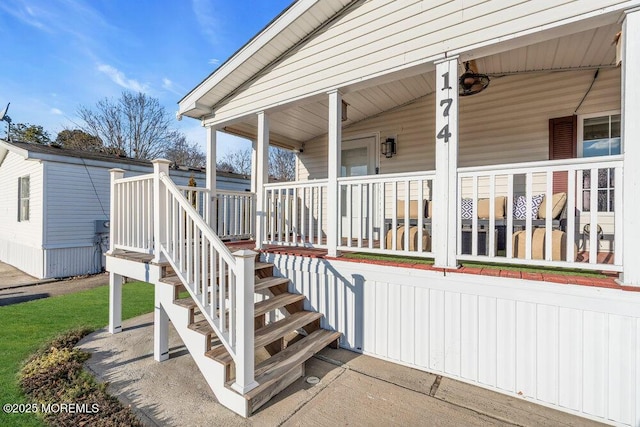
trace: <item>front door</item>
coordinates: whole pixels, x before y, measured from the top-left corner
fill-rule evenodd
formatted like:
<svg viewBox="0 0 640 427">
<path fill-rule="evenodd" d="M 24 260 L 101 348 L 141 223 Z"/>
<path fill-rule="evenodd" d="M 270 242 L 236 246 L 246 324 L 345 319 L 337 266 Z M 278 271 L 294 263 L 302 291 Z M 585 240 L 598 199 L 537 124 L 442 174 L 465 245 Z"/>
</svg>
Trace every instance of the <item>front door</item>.
<svg viewBox="0 0 640 427">
<path fill-rule="evenodd" d="M 341 236 L 344 240 L 349 237 L 357 239 L 361 232 L 366 233 L 368 229 L 367 225 L 370 218 L 366 210 L 368 203 L 369 192 L 366 187 L 352 186 L 350 192 L 343 186 L 341 192 Z M 375 173 L 376 147 L 376 136 L 367 137 L 345 140 L 342 141 L 341 161 L 341 177 L 350 177 L 372 175 Z M 349 236 L 349 223 L 351 223 L 351 236 Z M 363 238 L 368 237 L 363 234 Z M 349 205 L 351 209 L 347 209 Z"/>
</svg>

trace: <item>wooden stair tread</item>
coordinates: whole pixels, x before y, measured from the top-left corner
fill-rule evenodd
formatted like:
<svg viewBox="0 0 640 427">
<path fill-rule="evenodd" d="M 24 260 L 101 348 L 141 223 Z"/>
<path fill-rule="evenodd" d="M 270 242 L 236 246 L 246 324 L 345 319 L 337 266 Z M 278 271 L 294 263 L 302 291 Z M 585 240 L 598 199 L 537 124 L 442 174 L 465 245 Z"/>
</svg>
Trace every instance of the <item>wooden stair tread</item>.
<svg viewBox="0 0 640 427">
<path fill-rule="evenodd" d="M 258 279 L 255 280 L 255 290 L 257 291 L 267 289 L 276 286 L 289 283 L 289 279 L 285 278 L 271 277 L 266 278 Z"/>
<path fill-rule="evenodd" d="M 301 311 L 257 330 L 255 334 L 255 348 L 263 347 L 272 342 L 285 336 L 286 334 L 295 330 L 322 317 L 322 314 L 315 312 Z M 233 360 L 231 356 L 222 344 L 211 349 L 205 353 L 206 356 L 225 365 L 231 364 Z M 192 328 L 193 324 L 189 326 Z"/>
<path fill-rule="evenodd" d="M 307 360 L 333 342 L 339 339 L 341 335 L 340 332 L 318 329 L 302 339 L 290 345 L 282 351 L 274 355 L 256 366 L 255 375 L 256 381 L 261 384 L 267 381 L 276 375 L 274 372 L 285 366 L 290 368 L 297 363 L 301 363 Z"/>
<path fill-rule="evenodd" d="M 258 270 L 266 268 L 272 267 L 275 265 L 272 263 L 256 262 L 255 265 L 255 270 Z"/>
<path fill-rule="evenodd" d="M 161 278 L 159 282 L 165 283 L 171 285 L 182 285 L 182 281 L 181 280 L 178 276 L 174 274 L 175 275 L 169 275 Z"/>
<path fill-rule="evenodd" d="M 260 316 L 265 314 L 273 310 L 284 307 L 284 306 L 298 302 L 304 299 L 304 295 L 300 294 L 284 293 L 259 302 L 255 304 L 255 317 Z"/>
<path fill-rule="evenodd" d="M 190 297 L 184 297 L 186 298 L 182 298 L 174 300 L 174 304 L 188 309 L 192 309 L 197 307 L 197 305 L 194 300 Z"/>
<path fill-rule="evenodd" d="M 206 356 L 224 365 L 228 365 L 232 363 L 233 359 L 224 345 L 220 344 L 205 352 L 205 356 Z"/>
<path fill-rule="evenodd" d="M 204 335 L 209 335 L 214 333 L 213 329 L 207 320 L 205 319 L 188 325 L 188 328 L 200 333 Z"/>
<path fill-rule="evenodd" d="M 321 313 L 306 311 L 300 311 L 278 321 L 269 324 L 255 331 L 255 347 L 263 347 L 283 337 L 288 333 L 292 331 L 300 328 L 314 321 L 319 319 L 323 316 Z"/>
<path fill-rule="evenodd" d="M 304 374 L 304 363 L 314 355 L 335 340 L 339 339 L 341 333 L 319 329 L 258 365 L 256 369 L 255 380 L 259 385 L 244 396 L 248 401 L 250 414 L 265 404 L 274 396 L 294 382 Z"/>
</svg>

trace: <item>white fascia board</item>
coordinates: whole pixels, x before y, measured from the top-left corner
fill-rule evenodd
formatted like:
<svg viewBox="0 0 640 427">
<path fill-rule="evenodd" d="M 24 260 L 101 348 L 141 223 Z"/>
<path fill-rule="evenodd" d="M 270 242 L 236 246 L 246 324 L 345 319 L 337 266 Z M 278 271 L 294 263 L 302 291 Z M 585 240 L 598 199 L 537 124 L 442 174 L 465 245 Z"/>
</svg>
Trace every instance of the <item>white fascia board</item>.
<svg viewBox="0 0 640 427">
<path fill-rule="evenodd" d="M 204 96 L 214 87 L 267 44 L 277 35 L 285 29 L 301 16 L 315 4 L 320 0 L 299 0 L 292 5 L 289 9 L 273 22 L 258 35 L 251 40 L 232 57 L 180 101 L 178 114 L 185 114 L 193 109 L 200 99 Z"/>
<path fill-rule="evenodd" d="M 8 152 L 12 152 L 19 155 L 25 159 L 29 158 L 28 157 L 29 152 L 27 150 L 16 147 L 12 144 L 8 143 L 4 140 L 0 140 L 0 149 L 4 149 Z M 6 156 L 6 153 L 3 155 Z"/>
</svg>

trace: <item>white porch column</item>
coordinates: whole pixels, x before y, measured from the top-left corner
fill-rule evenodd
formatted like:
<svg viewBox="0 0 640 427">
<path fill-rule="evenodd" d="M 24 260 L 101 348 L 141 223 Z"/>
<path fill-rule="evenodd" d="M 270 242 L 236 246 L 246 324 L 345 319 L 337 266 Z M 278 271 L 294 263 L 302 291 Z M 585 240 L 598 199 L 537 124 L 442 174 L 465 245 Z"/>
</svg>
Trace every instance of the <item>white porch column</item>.
<svg viewBox="0 0 640 427">
<path fill-rule="evenodd" d="M 637 72 L 640 68 L 640 7 L 625 13 L 622 29 L 622 77 L 621 81 L 622 105 L 622 144 L 624 180 L 621 195 L 616 189 L 616 197 L 623 197 L 623 224 L 619 234 L 616 229 L 616 238 L 623 238 L 622 246 L 623 250 L 623 268 L 622 281 L 627 285 L 640 286 L 640 265 L 637 261 L 638 242 L 640 242 L 640 199 L 637 195 L 640 191 L 640 169 L 637 165 L 640 161 L 640 108 L 640 84 L 637 79 Z"/>
<path fill-rule="evenodd" d="M 458 56 L 451 58 L 447 58 L 436 63 L 436 173 L 433 196 L 434 212 L 433 210 L 434 223 L 432 240 L 435 257 L 434 266 L 444 268 L 457 268 L 456 252 L 457 238 L 457 207 L 459 196 L 457 192 L 458 123 Z"/>
<path fill-rule="evenodd" d="M 251 163 L 251 193 L 256 194 L 257 184 L 256 185 L 257 173 L 257 142 L 252 140 Z"/>
<path fill-rule="evenodd" d="M 123 276 L 110 272 L 109 275 L 109 325 L 108 329 L 111 334 L 119 333 L 122 329 L 121 325 L 122 317 L 121 313 L 122 311 L 122 292 Z"/>
<path fill-rule="evenodd" d="M 162 244 L 166 244 L 167 239 L 166 232 L 166 192 L 161 190 L 164 188 L 160 180 L 160 177 L 162 173 L 169 175 L 169 166 L 171 162 L 165 159 L 156 159 L 152 161 L 154 170 L 154 207 L 153 211 L 154 219 L 154 262 L 160 262 L 162 258 L 160 249 Z"/>
<path fill-rule="evenodd" d="M 338 241 L 338 222 L 340 217 L 340 213 L 338 209 L 339 189 L 337 179 L 340 175 L 341 161 L 342 121 L 342 98 L 341 94 L 338 90 L 334 90 L 328 93 L 329 97 L 328 142 L 328 173 L 327 196 L 327 243 L 328 255 L 335 257 L 341 255 L 337 249 Z"/>
<path fill-rule="evenodd" d="M 154 360 L 159 361 L 163 361 L 169 359 L 168 340 L 169 317 L 161 303 L 159 286 L 167 286 L 160 284 L 156 284 L 154 292 L 155 297 L 154 320 Z"/>
<path fill-rule="evenodd" d="M 265 194 L 264 185 L 268 183 L 268 160 L 269 138 L 269 125 L 268 116 L 263 112 L 258 112 L 258 128 L 256 146 L 256 176 L 255 180 L 256 194 L 256 238 L 256 249 L 262 249 L 266 235 L 266 217 Z"/>
<path fill-rule="evenodd" d="M 205 207 L 207 214 L 205 219 L 211 228 L 217 233 L 216 221 L 217 221 L 215 208 L 216 192 L 216 174 L 217 156 L 216 152 L 217 144 L 217 131 L 215 127 L 209 126 L 207 129 L 206 175 L 206 187 L 209 192 L 209 196 Z"/>
</svg>

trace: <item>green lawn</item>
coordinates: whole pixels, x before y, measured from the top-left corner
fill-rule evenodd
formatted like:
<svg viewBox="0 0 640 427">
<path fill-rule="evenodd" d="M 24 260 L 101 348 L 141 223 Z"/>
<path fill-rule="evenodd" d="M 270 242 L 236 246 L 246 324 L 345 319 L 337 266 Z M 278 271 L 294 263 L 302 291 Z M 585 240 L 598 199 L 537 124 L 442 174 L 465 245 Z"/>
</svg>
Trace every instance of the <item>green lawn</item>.
<svg viewBox="0 0 640 427">
<path fill-rule="evenodd" d="M 108 285 L 86 291 L 7 306 L 0 307 L 0 404 L 26 402 L 18 387 L 17 374 L 23 361 L 47 341 L 62 333 L 74 328 L 83 327 L 97 329 L 108 325 Z M 154 302 L 153 285 L 141 282 L 134 282 L 123 285 L 123 307 L 122 312 L 123 320 L 153 311 Z M 34 415 L 17 415 L 0 412 L 0 426 L 39 426 L 43 424 Z"/>
</svg>

